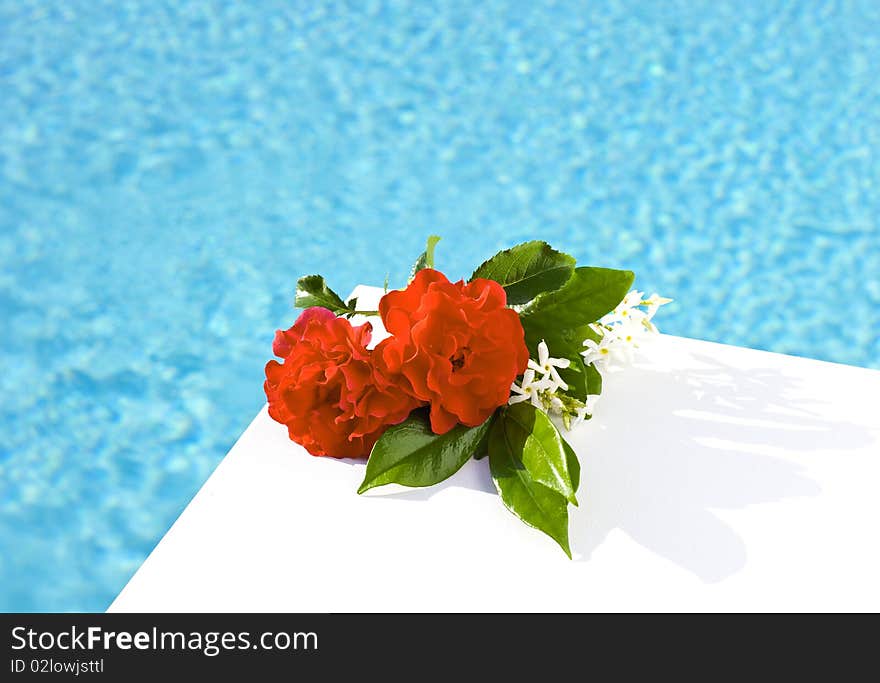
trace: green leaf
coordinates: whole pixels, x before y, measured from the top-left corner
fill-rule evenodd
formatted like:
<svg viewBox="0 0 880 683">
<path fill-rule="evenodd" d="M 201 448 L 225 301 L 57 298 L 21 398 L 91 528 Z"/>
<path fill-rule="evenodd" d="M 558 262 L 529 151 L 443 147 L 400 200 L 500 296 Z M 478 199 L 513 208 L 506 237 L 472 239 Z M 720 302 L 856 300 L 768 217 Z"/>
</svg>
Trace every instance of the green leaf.
<svg viewBox="0 0 880 683">
<path fill-rule="evenodd" d="M 337 314 L 350 312 L 350 310 L 339 296 L 331 289 L 327 285 L 323 277 L 319 275 L 310 275 L 298 279 L 295 301 L 295 307 L 306 308 L 317 306 L 326 308 Z"/>
<path fill-rule="evenodd" d="M 633 272 L 598 268 L 583 267 L 576 268 L 570 280 L 559 290 L 539 295 L 520 315 L 525 333 L 526 343 L 532 356 L 536 355 L 538 345 L 543 339 L 547 343 L 551 356 L 568 358 L 573 361 L 583 352 L 583 341 L 589 338 L 596 339 L 599 335 L 588 326 L 616 307 L 630 289 L 634 277 Z M 570 374 L 562 377 L 569 383 L 569 377 L 580 387 L 580 382 Z"/>
<path fill-rule="evenodd" d="M 474 460 L 480 460 L 488 456 L 488 447 L 490 430 L 487 429 L 481 440 L 474 449 Z M 489 421 L 493 421 L 498 413 L 497 409 L 495 413 L 489 419 Z"/>
<path fill-rule="evenodd" d="M 562 439 L 568 465 L 568 468 L 572 481 L 575 492 L 578 490 L 580 481 L 580 464 L 576 454 L 573 449 L 564 438 Z"/>
<path fill-rule="evenodd" d="M 573 483 L 568 468 L 562 438 L 556 427 L 545 412 L 537 409 L 529 403 L 519 403 L 503 409 L 500 419 L 505 438 L 534 481 L 556 491 L 573 504 L 577 505 Z"/>
<path fill-rule="evenodd" d="M 583 341 L 587 339 L 600 340 L 601 336 L 587 325 L 570 330 L 543 330 L 548 333 L 540 337 L 532 326 L 527 328 L 527 344 L 531 357 L 537 357 L 537 345 L 543 340 L 547 343 L 550 355 L 555 358 L 567 358 L 570 362 L 569 368 L 559 370 L 560 375 L 569 387 L 564 393 L 585 402 L 587 395 L 601 394 L 602 386 L 602 378 L 594 364 L 585 365 L 581 354 L 584 350 Z"/>
<path fill-rule="evenodd" d="M 564 496 L 536 481 L 522 463 L 521 443 L 511 443 L 506 425 L 506 410 L 496 420 L 490 433 L 489 444 L 489 454 L 490 468 L 494 482 L 504 505 L 525 523 L 543 532 L 555 540 L 562 548 L 568 557 L 571 558 L 568 534 L 568 502 Z"/>
<path fill-rule="evenodd" d="M 537 357 L 537 346 L 543 339 L 548 345 L 549 351 L 552 357 L 569 357 L 580 354 L 584 350 L 583 342 L 592 332 L 588 326 L 581 326 L 570 329 L 560 328 L 551 328 L 547 329 L 532 325 L 523 320 L 524 327 L 526 332 L 526 342 L 532 357 Z"/>
<path fill-rule="evenodd" d="M 537 357 L 537 347 L 542 340 L 546 342 L 551 356 L 555 358 L 567 358 L 572 359 L 579 356 L 584 350 L 583 341 L 594 334 L 588 325 L 581 326 L 569 329 L 561 328 L 544 328 L 530 324 L 525 320 L 521 318 L 526 334 L 526 342 L 531 357 Z"/>
<path fill-rule="evenodd" d="M 348 310 L 345 314 L 345 318 L 351 319 L 356 313 L 357 297 L 352 297 L 346 302 L 346 306 Z"/>
<path fill-rule="evenodd" d="M 581 329 L 578 333 L 582 333 L 583 339 L 584 340 L 590 339 L 598 343 L 600 342 L 604 334 L 604 330 L 600 330 L 598 331 L 589 325 Z"/>
<path fill-rule="evenodd" d="M 416 273 L 426 268 L 433 269 L 435 264 L 434 259 L 434 254 L 435 248 L 441 237 L 434 235 L 428 237 L 425 251 L 419 256 L 412 269 L 410 274 L 409 281 L 412 281 Z"/>
<path fill-rule="evenodd" d="M 500 252 L 483 263 L 472 274 L 471 279 L 482 278 L 494 280 L 500 283 L 506 291 L 508 304 L 525 304 L 543 292 L 555 290 L 563 286 L 571 277 L 576 261 L 572 256 L 555 250 L 544 241 L 530 241 Z"/>
<path fill-rule="evenodd" d="M 368 461 L 363 482 L 358 490 L 359 494 L 378 486 L 395 483 L 411 487 L 427 487 L 443 481 L 459 470 L 478 448 L 491 427 L 494 416 L 478 427 L 457 426 L 445 434 L 437 435 L 432 432 L 428 418 L 424 411 L 415 411 L 405 422 L 389 428 L 374 445 Z"/>
<path fill-rule="evenodd" d="M 558 290 L 541 294 L 521 313 L 522 324 L 532 331 L 533 336 L 545 336 L 559 330 L 573 330 L 594 322 L 615 308 L 623 299 L 633 283 L 634 275 L 631 271 L 589 267 L 580 267 L 575 269 L 571 278 Z"/>
<path fill-rule="evenodd" d="M 563 356 L 570 361 L 569 368 L 559 369 L 559 374 L 568 386 L 564 393 L 581 401 L 585 401 L 588 394 L 588 380 L 583 359 L 578 353 Z M 553 352 L 553 357 L 560 357 Z"/>
<path fill-rule="evenodd" d="M 567 358 L 570 362 L 569 367 L 558 371 L 569 388 L 565 393 L 584 402 L 589 392 L 588 379 L 581 354 L 584 350 L 583 343 L 585 339 L 591 338 L 596 335 L 587 325 L 570 330 L 562 329 L 540 329 L 530 326 L 524 326 L 526 330 L 526 342 L 531 357 L 536 358 L 538 345 L 543 339 L 547 344 L 550 355 L 555 358 Z"/>
<path fill-rule="evenodd" d="M 587 383 L 587 395 L 599 395 L 602 391 L 602 376 L 594 364 L 591 363 L 585 366 L 585 371 Z"/>
</svg>

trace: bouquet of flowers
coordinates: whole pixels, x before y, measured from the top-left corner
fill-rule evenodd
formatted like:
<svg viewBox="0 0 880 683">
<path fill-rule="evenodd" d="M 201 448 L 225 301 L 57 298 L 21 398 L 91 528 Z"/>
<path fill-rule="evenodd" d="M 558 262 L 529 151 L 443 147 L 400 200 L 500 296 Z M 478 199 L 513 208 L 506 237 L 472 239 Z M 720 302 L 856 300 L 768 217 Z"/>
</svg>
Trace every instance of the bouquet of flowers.
<svg viewBox="0 0 880 683">
<path fill-rule="evenodd" d="M 272 419 L 287 426 L 289 437 L 315 456 L 367 459 L 364 479 L 357 493 L 392 483 L 410 487 L 428 487 L 449 478 L 471 458 L 487 458 L 491 474 L 504 505 L 526 523 L 548 534 L 571 557 L 568 536 L 568 504 L 576 505 L 581 465 L 561 433 L 590 418 L 602 389 L 603 370 L 613 361 L 627 359 L 643 334 L 657 332 L 652 320 L 657 308 L 670 300 L 629 290 L 635 277 L 631 271 L 577 266 L 574 258 L 540 241 L 530 241 L 500 252 L 480 265 L 467 281 L 452 282 L 434 267 L 434 251 L 439 238 L 433 235 L 417 261 L 405 289 L 386 291 L 376 311 L 358 311 L 356 298 L 345 302 L 316 274 L 298 280 L 295 305 L 305 309 L 290 329 L 276 332 L 272 351 L 281 361 L 268 361 L 264 386 Z M 379 316 L 389 336 L 371 348 L 372 324 L 351 325 L 350 318 L 355 315 Z"/>
</svg>

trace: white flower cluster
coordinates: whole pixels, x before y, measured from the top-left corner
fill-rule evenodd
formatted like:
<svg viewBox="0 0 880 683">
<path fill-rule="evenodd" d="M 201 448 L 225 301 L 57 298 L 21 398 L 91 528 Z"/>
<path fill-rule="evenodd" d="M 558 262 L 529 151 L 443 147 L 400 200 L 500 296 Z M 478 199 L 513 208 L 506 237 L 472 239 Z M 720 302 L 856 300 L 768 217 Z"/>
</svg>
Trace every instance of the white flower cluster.
<svg viewBox="0 0 880 683">
<path fill-rule="evenodd" d="M 614 310 L 590 326 L 597 338 L 585 340 L 583 344 L 587 349 L 581 353 L 586 364 L 592 363 L 600 371 L 610 366 L 632 362 L 634 349 L 638 348 L 639 341 L 647 335 L 656 333 L 657 329 L 652 320 L 659 307 L 673 301 L 654 293 L 646 299 L 643 293 L 633 289 Z"/>
<path fill-rule="evenodd" d="M 601 372 L 609 367 L 631 362 L 634 350 L 638 347 L 639 340 L 658 331 L 652 320 L 659 307 L 672 301 L 655 293 L 646 299 L 641 291 L 632 290 L 615 309 L 590 327 L 594 337 L 583 342 L 585 349 L 582 354 L 585 364 L 592 364 Z M 564 393 L 568 388 L 558 370 L 568 368 L 571 363 L 567 358 L 551 358 L 546 342 L 542 341 L 538 347 L 538 360 L 530 359 L 519 385 L 515 382 L 511 387 L 510 405 L 528 400 L 537 408 L 561 417 L 564 425 L 569 430 L 592 415 L 599 395 L 589 395 L 585 403 Z"/>
<path fill-rule="evenodd" d="M 515 383 L 511 386 L 512 395 L 509 400 L 510 405 L 528 400 L 537 408 L 549 413 L 561 416 L 564 424 L 569 430 L 591 415 L 593 405 L 598 396 L 590 396 L 586 404 L 559 391 L 567 391 L 568 386 L 559 374 L 559 369 L 569 368 L 570 362 L 567 358 L 551 358 L 546 342 L 542 341 L 538 347 L 538 360 L 530 359 L 526 370 L 519 384 Z"/>
</svg>

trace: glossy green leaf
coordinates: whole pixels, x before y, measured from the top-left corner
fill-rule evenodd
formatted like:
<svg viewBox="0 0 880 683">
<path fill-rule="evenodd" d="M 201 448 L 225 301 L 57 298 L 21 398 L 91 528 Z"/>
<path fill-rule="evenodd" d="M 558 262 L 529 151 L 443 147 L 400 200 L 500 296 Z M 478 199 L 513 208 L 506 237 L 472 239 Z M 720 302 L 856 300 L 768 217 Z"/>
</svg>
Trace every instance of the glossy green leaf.
<svg viewBox="0 0 880 683">
<path fill-rule="evenodd" d="M 494 416 L 478 427 L 457 426 L 445 434 L 439 435 L 433 433 L 427 416 L 424 411 L 415 411 L 405 422 L 389 428 L 375 444 L 368 460 L 364 479 L 357 493 L 362 493 L 374 487 L 395 483 L 411 487 L 427 487 L 443 481 L 458 471 L 480 446 L 491 426 Z"/>
<path fill-rule="evenodd" d="M 331 289 L 327 285 L 323 277 L 319 275 L 309 275 L 298 279 L 295 300 L 295 307 L 306 308 L 317 306 L 326 308 L 337 314 L 346 313 L 350 310 L 343 300 Z"/>
<path fill-rule="evenodd" d="M 428 237 L 425 251 L 419 256 L 412 268 L 409 279 L 411 282 L 416 273 L 426 268 L 435 268 L 434 253 L 437 244 L 441 239 L 441 237 L 434 235 Z"/>
<path fill-rule="evenodd" d="M 584 350 L 583 341 L 591 336 L 592 332 L 587 325 L 573 330 L 542 330 L 548 334 L 537 335 L 535 328 L 528 328 L 526 342 L 531 357 L 536 358 L 538 345 L 542 340 L 547 343 L 550 355 L 555 358 L 567 358 L 570 362 L 569 367 L 558 371 L 569 388 L 563 392 L 584 402 L 589 392 L 588 379 L 581 354 Z"/>
<path fill-rule="evenodd" d="M 490 429 L 487 429 L 482 438 L 475 448 L 474 455 L 474 460 L 480 460 L 488 456 L 488 448 Z M 498 413 L 498 410 L 494 415 L 489 418 L 489 421 L 493 421 Z"/>
<path fill-rule="evenodd" d="M 585 366 L 581 354 L 584 350 L 583 341 L 587 339 L 599 340 L 600 336 L 587 325 L 569 329 L 545 329 L 525 324 L 527 346 L 532 357 L 537 357 L 537 346 L 542 340 L 546 342 L 551 356 L 555 358 L 567 358 L 570 362 L 569 368 L 560 370 L 560 375 L 569 387 L 564 393 L 582 401 L 586 400 L 587 395 L 601 392 L 601 377 L 596 378 L 593 373 L 597 374 L 594 367 L 592 374 Z M 599 391 L 592 390 L 598 385 Z"/>
<path fill-rule="evenodd" d="M 558 358 L 565 357 L 570 358 L 584 351 L 583 341 L 591 336 L 593 332 L 588 325 L 571 328 L 543 328 L 530 324 L 523 319 L 524 329 L 526 333 L 526 341 L 531 357 L 537 357 L 537 349 L 540 342 L 545 341 L 548 345 L 551 356 Z"/>
<path fill-rule="evenodd" d="M 507 441 L 534 481 L 558 492 L 573 504 L 577 505 L 573 483 L 568 468 L 562 438 L 556 427 L 545 412 L 537 409 L 529 403 L 524 402 L 509 406 L 502 411 L 499 418 Z"/>
<path fill-rule="evenodd" d="M 588 325 L 580 329 L 579 333 L 583 340 L 589 339 L 596 342 L 600 342 L 602 338 L 604 333 L 601 329 L 598 332 L 592 325 Z"/>
<path fill-rule="evenodd" d="M 521 312 L 521 319 L 530 348 L 543 338 L 547 339 L 552 353 L 556 353 L 550 339 L 575 332 L 594 322 L 615 308 L 629 291 L 635 275 L 630 271 L 588 267 L 580 267 L 575 269 L 570 279 L 558 290 L 541 294 Z M 586 336 L 580 336 L 581 343 Z"/>
<path fill-rule="evenodd" d="M 582 357 L 577 354 L 561 356 L 569 359 L 569 366 L 558 370 L 561 377 L 566 384 L 568 388 L 560 391 L 565 394 L 581 401 L 585 401 L 588 393 L 587 377 L 585 372 L 585 368 Z M 561 357 L 554 352 L 553 357 Z"/>
<path fill-rule="evenodd" d="M 529 241 L 498 253 L 479 266 L 470 278 L 484 278 L 494 280 L 500 283 L 506 291 L 508 304 L 525 304 L 543 292 L 555 290 L 563 286 L 570 278 L 576 262 L 572 256 L 555 250 L 544 241 Z"/>
<path fill-rule="evenodd" d="M 555 540 L 571 559 L 568 535 L 568 503 L 566 497 L 536 481 L 522 462 L 522 443 L 510 441 L 505 410 L 496 419 L 489 436 L 489 460 L 492 477 L 504 505 L 525 523 L 543 532 Z"/>
<path fill-rule="evenodd" d="M 562 439 L 568 465 L 568 469 L 575 492 L 579 490 L 581 468 L 576 453 L 564 438 Z"/>
<path fill-rule="evenodd" d="M 594 364 L 591 363 L 585 366 L 585 372 L 587 383 L 587 391 L 588 395 L 599 395 L 602 391 L 602 376 Z"/>
</svg>

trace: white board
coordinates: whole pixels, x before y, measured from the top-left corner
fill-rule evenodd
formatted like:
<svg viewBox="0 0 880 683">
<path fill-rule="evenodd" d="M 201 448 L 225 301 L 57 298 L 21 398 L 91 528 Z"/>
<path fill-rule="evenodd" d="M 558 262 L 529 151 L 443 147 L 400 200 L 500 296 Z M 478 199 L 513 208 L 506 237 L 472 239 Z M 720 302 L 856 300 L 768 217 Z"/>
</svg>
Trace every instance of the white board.
<svg viewBox="0 0 880 683">
<path fill-rule="evenodd" d="M 429 611 L 634 610 L 880 610 L 880 372 L 687 339 L 660 335 L 629 368 L 606 377 L 604 396 L 593 419 L 567 436 L 582 460 L 581 508 L 572 508 L 571 537 L 574 560 L 570 562 L 554 542 L 510 515 L 495 493 L 486 461 L 470 461 L 457 475 L 437 487 L 390 495 L 356 495 L 364 465 L 311 456 L 287 438 L 286 430 L 262 410 L 109 609 L 113 611 Z M 362 303 L 377 295 L 377 289 L 358 288 Z"/>
</svg>

